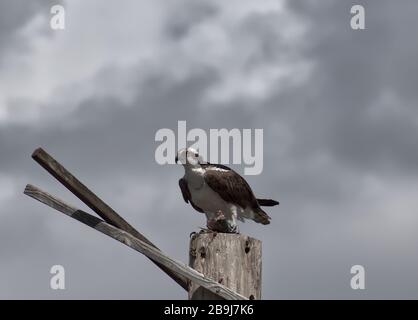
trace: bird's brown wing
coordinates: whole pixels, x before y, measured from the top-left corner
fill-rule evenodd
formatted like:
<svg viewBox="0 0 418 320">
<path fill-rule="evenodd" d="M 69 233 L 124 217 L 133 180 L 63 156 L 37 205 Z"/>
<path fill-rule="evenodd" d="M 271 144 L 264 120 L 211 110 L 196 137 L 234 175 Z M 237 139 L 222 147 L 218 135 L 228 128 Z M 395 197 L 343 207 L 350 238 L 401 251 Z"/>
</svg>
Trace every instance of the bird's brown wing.
<svg viewBox="0 0 418 320">
<path fill-rule="evenodd" d="M 243 177 L 242 178 L 239 174 L 232 170 L 226 172 L 222 172 L 222 174 L 213 170 L 206 170 L 204 177 L 205 181 L 211 189 L 215 191 L 224 201 L 235 204 L 244 209 L 247 208 L 251 208 L 254 213 L 254 217 L 251 217 L 256 223 L 269 224 L 270 217 L 260 207 L 250 187 Z"/>
<path fill-rule="evenodd" d="M 187 203 L 191 200 L 191 195 L 189 190 L 187 184 L 186 180 L 183 178 L 182 177 L 179 181 L 179 186 L 181 190 L 184 201 Z"/>
<path fill-rule="evenodd" d="M 187 181 L 183 178 L 179 180 L 179 186 L 181 190 L 183 198 L 186 203 L 190 203 L 195 210 L 199 212 L 204 213 L 204 211 L 200 208 L 195 205 L 192 200 L 190 191 L 188 187 L 187 182 Z"/>
<path fill-rule="evenodd" d="M 250 207 L 254 209 L 258 208 L 259 206 L 255 197 L 250 187 L 246 181 L 238 174 L 232 170 L 220 174 L 214 170 L 206 170 L 204 177 L 205 181 L 211 189 L 215 191 L 224 201 L 231 203 L 237 204 L 242 208 L 246 208 Z"/>
</svg>

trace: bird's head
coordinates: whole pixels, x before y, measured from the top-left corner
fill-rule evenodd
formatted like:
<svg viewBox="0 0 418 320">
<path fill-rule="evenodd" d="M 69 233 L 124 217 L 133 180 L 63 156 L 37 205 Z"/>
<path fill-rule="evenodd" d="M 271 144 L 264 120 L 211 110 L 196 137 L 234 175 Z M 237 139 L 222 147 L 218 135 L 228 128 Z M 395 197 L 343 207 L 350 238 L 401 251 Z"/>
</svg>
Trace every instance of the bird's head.
<svg viewBox="0 0 418 320">
<path fill-rule="evenodd" d="M 199 154 L 195 149 L 191 148 L 185 148 L 178 151 L 175 160 L 176 163 L 180 162 L 183 166 L 191 166 L 193 167 L 198 166 L 203 163 L 203 159 L 199 155 Z"/>
</svg>

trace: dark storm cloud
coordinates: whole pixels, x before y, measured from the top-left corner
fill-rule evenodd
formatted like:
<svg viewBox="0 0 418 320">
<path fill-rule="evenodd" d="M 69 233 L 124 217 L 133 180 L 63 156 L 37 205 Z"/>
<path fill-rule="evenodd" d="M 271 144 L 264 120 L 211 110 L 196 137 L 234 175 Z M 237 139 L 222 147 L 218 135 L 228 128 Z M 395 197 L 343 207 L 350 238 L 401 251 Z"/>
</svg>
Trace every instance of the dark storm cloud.
<svg viewBox="0 0 418 320">
<path fill-rule="evenodd" d="M 216 5 L 217 4 L 201 1 L 202 2 L 188 1 L 184 1 L 183 5 L 178 5 L 173 11 L 172 9 L 171 15 L 167 22 L 165 26 L 165 31 L 168 37 L 174 40 L 178 40 L 186 36 L 191 29 L 207 19 L 209 19 L 217 14 L 219 10 Z"/>
<path fill-rule="evenodd" d="M 367 1 L 364 5 L 366 9 L 366 31 L 353 31 L 349 26 L 350 3 L 331 1 L 307 5 L 299 1 L 289 1 L 288 6 L 309 23 L 311 27 L 306 39 L 306 58 L 315 62 L 315 70 L 307 92 L 300 104 L 305 116 L 298 119 L 297 124 L 301 135 L 308 137 L 309 145 L 295 144 L 294 150 L 306 150 L 310 153 L 311 148 L 324 148 L 333 154 L 339 162 L 345 162 L 356 169 L 370 170 L 374 168 L 391 169 L 401 171 L 415 169 L 418 158 L 418 150 L 412 146 L 418 133 L 417 114 L 413 106 L 417 104 L 417 97 L 414 85 L 418 79 L 417 64 L 414 59 L 418 54 L 418 50 L 412 30 L 416 29 L 416 17 L 418 10 L 417 2 L 405 1 L 400 7 L 398 3 L 387 1 Z"/>
<path fill-rule="evenodd" d="M 241 231 L 263 240 L 263 298 L 345 298 L 416 297 L 416 271 L 418 264 L 414 251 L 417 240 L 413 227 L 417 220 L 396 226 L 408 209 L 395 202 L 396 189 L 408 189 L 402 178 L 416 167 L 417 154 L 412 142 L 416 136 L 417 94 L 413 88 L 416 65 L 410 61 L 418 49 L 410 30 L 416 29 L 415 15 L 416 7 L 412 1 L 401 9 L 388 1 L 366 2 L 366 30 L 355 32 L 349 28 L 349 4 L 335 1 L 291 1 L 287 5 L 300 24 L 307 23 L 309 27 L 301 42 L 290 42 L 275 30 L 275 16 L 268 13 L 251 14 L 231 28 L 234 45 L 252 39 L 255 49 L 243 65 L 251 71 L 261 66 L 273 67 L 283 59 L 308 61 L 314 66 L 308 81 L 294 86 L 279 82 L 261 99 L 233 99 L 220 106 L 202 105 L 202 97 L 225 76 L 226 68 L 213 68 L 201 63 L 179 81 L 156 63 L 134 87 L 133 100 L 127 103 L 122 97 L 92 92 L 67 114 L 54 120 L 20 124 L 5 124 L 0 127 L 0 173 L 14 178 L 14 194 L 2 201 L 0 232 L 0 249 L 2 260 L 0 276 L 0 297 L 105 298 L 185 298 L 184 293 L 141 256 L 23 196 L 21 192 L 27 182 L 36 184 L 78 206 L 85 207 L 29 158 L 34 147 L 43 146 L 132 223 L 174 257 L 187 261 L 188 233 L 204 223 L 204 219 L 182 201 L 176 182 L 182 174 L 182 167 L 157 165 L 154 159 L 156 131 L 162 127 L 176 130 L 177 120 L 186 120 L 188 128 L 264 128 L 264 173 L 247 179 L 259 195 L 280 199 L 281 207 L 269 210 L 273 223 L 267 227 L 249 223 L 242 225 Z M 177 39 L 187 37 L 192 27 L 218 16 L 223 6 L 189 3 L 182 14 L 167 14 L 165 34 Z M 67 291 L 59 295 L 48 288 L 50 266 L 57 263 L 66 266 L 69 278 Z M 349 288 L 349 267 L 358 263 L 366 265 L 367 291 L 360 294 Z M 381 197 L 371 198 L 363 177 L 372 172 L 385 190 Z M 393 221 L 380 213 L 387 205 L 396 208 Z M 400 180 L 390 180 L 383 168 L 390 168 L 393 176 Z M 118 70 L 102 73 L 100 77 L 112 77 Z M 392 107 L 391 95 L 400 108 Z M 133 67 L 133 75 L 143 73 Z M 64 101 L 72 101 L 69 93 Z M 243 53 L 236 50 L 237 58 Z"/>
<path fill-rule="evenodd" d="M 5 152 L 2 158 L 2 168 L 10 172 L 17 170 L 23 163 L 24 153 L 40 145 L 60 153 L 63 158 L 72 158 L 73 152 L 94 156 L 103 158 L 97 163 L 96 170 L 102 169 L 113 163 L 113 170 L 126 169 L 127 164 L 132 170 L 142 164 L 146 166 L 154 162 L 154 150 L 157 144 L 154 140 L 155 133 L 158 129 L 166 127 L 177 130 L 177 120 L 186 120 L 192 125 L 196 123 L 199 115 L 195 110 L 200 96 L 212 78 L 209 72 L 193 76 L 183 82 L 175 83 L 171 82 L 164 74 L 159 74 L 157 70 L 143 86 L 144 94 L 136 98 L 132 105 L 127 106 L 119 100 L 113 97 L 100 97 L 92 96 L 81 102 L 79 108 L 64 119 L 66 123 L 74 123 L 73 127 L 67 127 L 60 122 L 51 123 L 28 128 L 24 125 L 12 125 L 1 128 L 0 142 Z M 89 158 L 84 158 L 75 159 L 80 164 Z M 121 160 L 120 155 L 130 155 Z"/>
<path fill-rule="evenodd" d="M 362 217 L 356 216 L 353 201 L 367 208 L 373 200 L 361 197 L 358 192 L 368 192 L 367 188 L 361 187 L 365 175 L 371 174 L 383 179 L 390 177 L 416 179 L 417 150 L 413 144 L 418 133 L 417 110 L 413 107 L 417 104 L 418 96 L 412 87 L 416 80 L 416 64 L 413 57 L 417 55 L 418 47 L 411 31 L 416 29 L 417 3 L 410 1 L 402 4 L 386 1 L 366 2 L 366 30 L 355 32 L 349 28 L 349 3 L 333 1 L 323 2 L 288 1 L 288 6 L 299 17 L 310 25 L 300 52 L 315 65 L 309 81 L 302 86 L 287 90 L 284 94 L 270 96 L 266 103 L 270 111 L 277 115 L 269 119 L 285 119 L 285 125 L 291 128 L 291 144 L 285 156 L 280 158 L 281 167 L 288 168 L 288 164 L 293 162 L 298 169 L 280 173 L 276 175 L 283 198 L 282 210 L 296 214 L 295 218 L 284 217 L 279 221 L 298 233 L 309 220 L 305 235 L 290 236 L 282 241 L 296 243 L 302 238 L 314 244 L 320 236 L 324 239 L 340 239 L 333 244 L 308 247 L 299 252 L 286 252 L 292 263 L 279 263 L 292 277 L 286 280 L 277 278 L 277 287 L 284 286 L 289 292 L 283 296 L 300 297 L 347 297 L 360 298 L 352 291 L 347 293 L 344 282 L 339 281 L 345 272 L 336 275 L 353 261 L 363 261 L 372 275 L 373 287 L 368 296 L 384 298 L 389 296 L 408 297 L 417 296 L 416 283 L 408 286 L 406 278 L 415 279 L 410 267 L 418 264 L 416 255 L 412 253 L 416 237 L 414 233 L 407 233 L 407 242 L 397 239 L 401 233 L 383 236 L 384 231 L 376 227 L 384 217 L 378 214 L 370 221 L 365 221 L 369 213 L 367 209 Z M 353 235 L 358 233 L 358 227 L 352 222 L 362 224 L 370 231 L 366 235 L 354 240 Z M 396 190 L 402 186 L 395 180 L 392 185 L 394 197 L 385 199 L 383 193 L 379 200 L 389 204 L 394 200 Z M 294 230 L 291 226 L 301 216 L 300 211 L 310 214 L 315 212 L 313 221 L 305 215 Z M 321 166 L 312 166 L 318 154 L 330 158 Z M 390 274 L 404 275 L 390 284 L 383 279 Z M 408 215 L 414 208 L 403 208 L 392 215 Z M 302 289 L 299 281 L 311 284 L 312 291 Z M 287 203 L 304 199 L 302 206 Z M 396 253 L 401 246 L 408 253 L 400 255 Z M 321 268 L 324 276 L 313 280 L 313 274 L 321 273 Z M 391 263 L 391 258 L 398 259 L 396 267 Z M 330 229 L 339 230 L 339 234 L 332 235 Z M 303 209 L 306 203 L 312 205 L 311 209 Z M 294 268 L 298 263 L 309 267 Z M 335 282 L 332 286 L 325 284 L 327 280 Z M 416 218 L 411 225 L 418 227 Z M 320 203 L 321 210 L 313 208 Z"/>
<path fill-rule="evenodd" d="M 41 146 L 65 159 L 71 159 L 74 165 L 82 168 L 86 162 L 96 162 L 97 157 L 101 159 L 94 166 L 97 173 L 112 166 L 112 172 L 125 171 L 129 168 L 131 172 L 154 166 L 158 167 L 154 159 L 155 149 L 160 142 L 155 142 L 155 133 L 162 128 L 169 128 L 176 132 L 178 121 L 183 120 L 187 121 L 187 130 L 195 128 L 251 128 L 254 124 L 251 110 L 241 110 L 241 105 L 232 105 L 226 110 L 222 111 L 223 117 L 219 120 L 218 113 L 208 109 L 198 108 L 206 89 L 215 82 L 218 76 L 217 71 L 206 68 L 200 71 L 198 70 L 183 81 L 176 81 L 160 70 L 155 70 L 138 88 L 139 93 L 129 105 L 111 96 L 91 96 L 82 101 L 74 112 L 56 122 L 40 123 L 34 127 L 21 124 L 8 125 L 0 128 L 0 144 L 3 150 L 1 168 L 6 172 L 18 173 L 26 167 L 31 150 Z M 74 153 L 83 155 L 83 157 L 74 157 Z M 85 168 L 86 173 L 90 171 L 90 166 Z M 64 104 L 61 108 L 67 108 Z"/>
</svg>

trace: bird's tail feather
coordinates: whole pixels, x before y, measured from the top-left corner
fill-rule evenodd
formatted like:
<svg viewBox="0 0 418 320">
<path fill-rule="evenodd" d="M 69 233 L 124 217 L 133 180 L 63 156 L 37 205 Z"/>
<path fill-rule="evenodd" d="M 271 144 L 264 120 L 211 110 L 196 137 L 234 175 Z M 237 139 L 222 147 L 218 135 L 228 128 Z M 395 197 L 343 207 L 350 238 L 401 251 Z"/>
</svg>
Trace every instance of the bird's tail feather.
<svg viewBox="0 0 418 320">
<path fill-rule="evenodd" d="M 268 214 L 260 208 L 259 208 L 254 211 L 254 221 L 261 224 L 266 225 L 270 223 L 270 216 L 268 216 Z"/>
<path fill-rule="evenodd" d="M 261 206 L 274 206 L 279 205 L 279 202 L 271 199 L 257 199 L 258 204 Z"/>
</svg>

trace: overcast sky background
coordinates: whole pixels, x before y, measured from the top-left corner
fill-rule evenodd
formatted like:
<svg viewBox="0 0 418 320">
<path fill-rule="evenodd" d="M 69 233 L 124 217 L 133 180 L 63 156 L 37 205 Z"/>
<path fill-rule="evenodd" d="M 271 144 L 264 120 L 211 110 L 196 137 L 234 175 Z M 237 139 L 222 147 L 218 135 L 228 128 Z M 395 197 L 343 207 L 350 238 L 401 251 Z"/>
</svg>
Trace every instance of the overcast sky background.
<svg viewBox="0 0 418 320">
<path fill-rule="evenodd" d="M 249 222 L 240 226 L 242 232 L 263 241 L 263 295 L 264 299 L 311 298 L 418 298 L 418 147 L 418 45 L 416 34 L 418 27 L 418 2 L 413 0 L 322 1 L 236 0 L 107 1 L 91 0 L 46 1 L 0 0 L 0 298 L 74 298 L 185 299 L 186 293 L 144 257 L 113 240 L 22 195 L 26 183 L 32 183 L 84 209 L 84 205 L 29 158 L 35 148 L 42 146 L 129 221 L 171 256 L 187 262 L 189 233 L 205 225 L 204 217 L 183 202 L 177 183 L 184 170 L 177 165 L 159 166 L 154 159 L 156 131 L 162 127 L 176 129 L 178 120 L 187 120 L 187 128 L 264 128 L 264 170 L 261 175 L 246 177 L 257 195 L 278 199 L 282 205 L 268 210 L 273 222 L 266 227 Z M 49 26 L 50 7 L 62 2 L 66 10 L 66 31 L 52 31 Z M 66 291 L 54 291 L 49 288 L 50 266 L 62 264 L 66 271 Z M 362 3 L 366 10 L 366 30 L 354 31 L 350 28 L 350 7 Z M 350 289 L 350 267 L 357 263 L 366 268 L 366 291 Z M 243 166 L 233 166 L 241 174 Z"/>
</svg>

